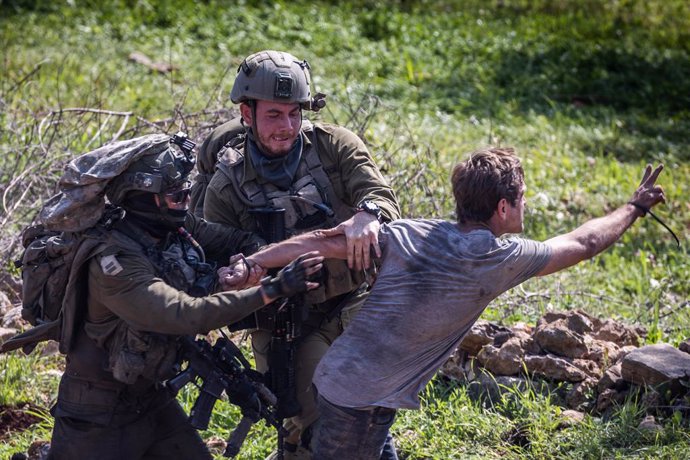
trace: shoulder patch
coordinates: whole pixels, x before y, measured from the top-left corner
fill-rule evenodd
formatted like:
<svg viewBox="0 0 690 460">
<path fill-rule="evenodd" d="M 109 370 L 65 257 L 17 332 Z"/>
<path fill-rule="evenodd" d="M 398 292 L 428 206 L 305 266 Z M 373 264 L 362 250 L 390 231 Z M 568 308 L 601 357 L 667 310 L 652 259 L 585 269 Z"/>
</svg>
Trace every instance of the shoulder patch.
<svg viewBox="0 0 690 460">
<path fill-rule="evenodd" d="M 121 272 L 123 268 L 117 259 L 115 255 L 105 255 L 100 260 L 100 265 L 102 269 L 104 274 L 112 276 L 116 275 Z"/>
<path fill-rule="evenodd" d="M 242 145 L 238 146 L 226 146 L 218 152 L 218 162 L 227 166 L 231 167 L 241 163 L 244 159 Z"/>
</svg>

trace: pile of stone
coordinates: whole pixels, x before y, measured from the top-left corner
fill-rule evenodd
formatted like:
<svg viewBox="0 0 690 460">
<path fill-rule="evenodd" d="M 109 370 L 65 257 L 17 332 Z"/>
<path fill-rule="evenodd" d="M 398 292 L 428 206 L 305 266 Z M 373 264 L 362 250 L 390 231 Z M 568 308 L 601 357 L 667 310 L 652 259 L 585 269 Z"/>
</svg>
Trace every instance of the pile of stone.
<svg viewBox="0 0 690 460">
<path fill-rule="evenodd" d="M 534 328 L 521 323 L 509 328 L 485 321 L 477 322 L 441 370 L 444 376 L 468 384 L 472 394 L 494 398 L 509 388 L 523 391 L 536 383 L 546 386 L 546 391 L 566 388 L 563 398 L 564 405 L 575 410 L 604 413 L 617 403 L 622 403 L 631 391 L 642 391 L 648 407 L 676 405 L 686 412 L 690 385 L 690 339 L 676 348 L 667 344 L 640 346 L 646 333 L 644 329 L 629 326 L 611 319 L 600 320 L 578 310 L 567 312 L 551 312 L 543 316 Z"/>
<path fill-rule="evenodd" d="M 545 391 L 562 397 L 564 405 L 574 410 L 603 413 L 612 407 L 625 401 L 630 392 L 642 390 L 648 407 L 664 407 L 682 411 L 686 416 L 690 409 L 690 340 L 686 340 L 677 348 L 667 344 L 640 346 L 646 333 L 644 329 L 627 325 L 610 319 L 601 320 L 579 310 L 567 312 L 550 312 L 543 316 L 534 327 L 523 324 L 517 324 L 509 328 L 481 320 L 476 323 L 441 370 L 441 374 L 448 378 L 467 384 L 473 395 L 491 400 L 500 397 L 508 389 L 523 391 L 536 385 Z M 21 319 L 21 305 L 13 304 L 0 290 L 0 344 L 29 325 Z M 57 344 L 51 343 L 42 349 L 43 355 L 57 352 Z"/>
</svg>

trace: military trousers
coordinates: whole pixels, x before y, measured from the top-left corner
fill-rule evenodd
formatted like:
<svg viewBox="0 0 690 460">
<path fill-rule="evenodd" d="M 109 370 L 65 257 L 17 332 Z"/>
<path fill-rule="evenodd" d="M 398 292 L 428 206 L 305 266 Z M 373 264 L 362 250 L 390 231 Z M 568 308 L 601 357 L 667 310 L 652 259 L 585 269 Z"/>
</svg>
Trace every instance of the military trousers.
<svg viewBox="0 0 690 460">
<path fill-rule="evenodd" d="M 190 425 L 187 415 L 176 400 L 160 392 L 155 392 L 159 394 L 148 394 L 154 399 L 161 398 L 165 402 L 160 406 L 153 404 L 152 409 L 139 412 L 123 413 L 120 408 L 110 424 L 98 423 L 92 420 L 66 416 L 56 416 L 48 460 L 72 460 L 77 459 L 92 460 L 160 460 L 169 459 L 192 460 L 211 460 L 212 456 L 197 431 Z"/>
</svg>

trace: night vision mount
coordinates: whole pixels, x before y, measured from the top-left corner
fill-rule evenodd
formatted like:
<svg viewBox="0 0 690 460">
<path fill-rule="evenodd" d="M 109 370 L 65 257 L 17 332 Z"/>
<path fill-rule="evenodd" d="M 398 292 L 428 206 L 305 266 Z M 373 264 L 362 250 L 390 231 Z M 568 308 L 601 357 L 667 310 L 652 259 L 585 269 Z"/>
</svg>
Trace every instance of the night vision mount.
<svg viewBox="0 0 690 460">
<path fill-rule="evenodd" d="M 188 159 L 193 160 L 192 152 L 196 145 L 196 143 L 191 140 L 185 132 L 181 131 L 171 136 L 170 142 L 178 146 L 182 151 Z"/>
</svg>

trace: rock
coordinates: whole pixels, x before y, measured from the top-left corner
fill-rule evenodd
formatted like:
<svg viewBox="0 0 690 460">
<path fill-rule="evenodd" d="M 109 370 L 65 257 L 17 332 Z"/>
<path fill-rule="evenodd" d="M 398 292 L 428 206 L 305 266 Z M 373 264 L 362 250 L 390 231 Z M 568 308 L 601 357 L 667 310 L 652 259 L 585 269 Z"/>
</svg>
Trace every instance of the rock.
<svg viewBox="0 0 690 460">
<path fill-rule="evenodd" d="M 534 328 L 523 322 L 518 322 L 511 326 L 510 329 L 513 334 L 522 338 L 530 337 L 534 332 Z"/>
<path fill-rule="evenodd" d="M 620 348 L 620 354 L 619 361 L 620 361 L 631 352 L 638 349 L 638 347 L 632 345 L 628 345 Z"/>
<path fill-rule="evenodd" d="M 29 324 L 21 318 L 21 304 L 8 310 L 5 314 L 2 319 L 2 327 L 19 329 L 23 329 L 25 324 Z"/>
<path fill-rule="evenodd" d="M 563 312 L 546 312 L 537 322 L 536 328 L 538 329 L 556 321 L 564 319 L 568 316 Z"/>
<path fill-rule="evenodd" d="M 585 372 L 577 367 L 567 360 L 554 355 L 547 355 L 545 356 L 525 356 L 524 360 L 525 366 L 529 372 L 544 376 L 548 378 L 563 381 L 578 382 L 584 380 L 588 377 Z"/>
<path fill-rule="evenodd" d="M 0 317 L 4 316 L 6 312 L 12 308 L 12 304 L 7 295 L 2 291 L 0 291 Z"/>
<path fill-rule="evenodd" d="M 655 433 L 662 431 L 663 427 L 657 423 L 653 415 L 648 415 L 642 420 L 638 426 L 639 430 L 648 432 Z"/>
<path fill-rule="evenodd" d="M 613 320 L 611 319 L 606 319 L 602 324 L 600 328 L 591 333 L 592 338 L 615 343 L 620 347 L 628 345 L 639 346 L 641 342 L 640 336 L 634 328 Z"/>
<path fill-rule="evenodd" d="M 603 412 L 609 408 L 614 404 L 619 404 L 623 403 L 626 397 L 627 393 L 622 391 L 617 391 L 613 389 L 606 389 L 598 395 L 596 404 L 596 408 L 598 412 Z"/>
<path fill-rule="evenodd" d="M 589 350 L 584 336 L 569 329 L 563 320 L 557 320 L 542 327 L 538 327 L 535 333 L 535 338 L 541 348 L 548 352 L 561 356 L 572 358 L 580 358 L 586 356 Z"/>
<path fill-rule="evenodd" d="M 504 327 L 482 320 L 478 320 L 472 327 L 462 340 L 459 346 L 460 349 L 467 351 L 470 356 L 476 356 L 484 345 L 494 342 L 494 336 L 500 332 L 510 332 L 510 330 Z"/>
<path fill-rule="evenodd" d="M 483 401 L 491 405 L 499 402 L 504 395 L 513 392 L 523 393 L 529 388 L 529 383 L 525 378 L 510 376 L 492 376 L 485 372 L 483 372 L 478 375 L 477 379 L 471 382 L 467 388 L 469 396 L 474 400 L 478 400 Z"/>
<path fill-rule="evenodd" d="M 493 345 L 498 348 L 500 348 L 509 340 L 513 337 L 513 335 L 512 331 L 508 330 L 506 331 L 499 331 L 493 338 Z"/>
<path fill-rule="evenodd" d="M 613 342 L 594 339 L 589 344 L 589 351 L 586 358 L 594 361 L 601 367 L 606 368 L 618 362 L 622 357 L 621 348 Z"/>
<path fill-rule="evenodd" d="M 8 328 L 0 327 L 0 344 L 4 343 L 6 341 L 10 338 L 17 334 L 18 332 L 16 329 L 12 328 Z"/>
<path fill-rule="evenodd" d="M 681 343 L 680 343 L 678 348 L 679 350 L 690 354 L 690 339 L 688 339 Z"/>
<path fill-rule="evenodd" d="M 566 324 L 568 329 L 581 335 L 583 335 L 592 331 L 594 327 L 590 317 L 583 312 L 579 311 L 574 311 L 568 313 L 565 319 Z"/>
<path fill-rule="evenodd" d="M 619 362 L 605 371 L 597 384 L 597 388 L 600 393 L 608 389 L 623 390 L 628 385 L 626 381 L 622 378 L 621 373 L 621 363 Z"/>
<path fill-rule="evenodd" d="M 59 344 L 57 341 L 51 340 L 47 340 L 41 350 L 41 356 L 44 357 L 51 356 L 55 355 L 59 353 Z"/>
<path fill-rule="evenodd" d="M 440 374 L 453 380 L 461 382 L 468 380 L 467 376 L 464 369 L 464 365 L 467 360 L 467 352 L 457 348 L 444 364 L 439 371 Z"/>
<path fill-rule="evenodd" d="M 522 344 L 525 354 L 532 355 L 540 355 L 544 353 L 544 350 L 540 347 L 538 343 L 534 337 L 530 337 L 523 340 Z"/>
<path fill-rule="evenodd" d="M 517 375 L 522 368 L 522 360 L 525 354 L 520 339 L 515 337 L 508 340 L 499 348 L 492 345 L 486 345 L 482 348 L 477 356 L 478 361 L 488 370 L 495 375 L 502 375 L 506 376 Z"/>
<path fill-rule="evenodd" d="M 621 375 L 627 381 L 640 385 L 658 386 L 662 384 L 674 394 L 678 394 L 682 391 L 690 375 L 690 355 L 679 350 L 668 344 L 657 344 L 645 346 L 631 352 L 622 360 Z"/>
<path fill-rule="evenodd" d="M 592 378 L 588 378 L 574 385 L 572 390 L 566 395 L 566 403 L 569 408 L 578 410 L 586 408 L 593 399 L 592 395 L 597 384 L 596 380 Z"/>
<path fill-rule="evenodd" d="M 573 359 L 572 364 L 584 371 L 587 375 L 593 378 L 598 379 L 602 376 L 603 372 L 596 362 L 588 359 Z"/>
<path fill-rule="evenodd" d="M 50 445 L 49 441 L 42 440 L 38 440 L 31 443 L 28 452 L 29 460 L 48 460 L 48 454 L 50 449 Z"/>
<path fill-rule="evenodd" d="M 573 426 L 580 423 L 584 421 L 585 417 L 585 413 L 576 410 L 568 409 L 561 412 L 560 417 L 561 420 L 558 425 L 558 428 L 565 428 Z"/>
</svg>

